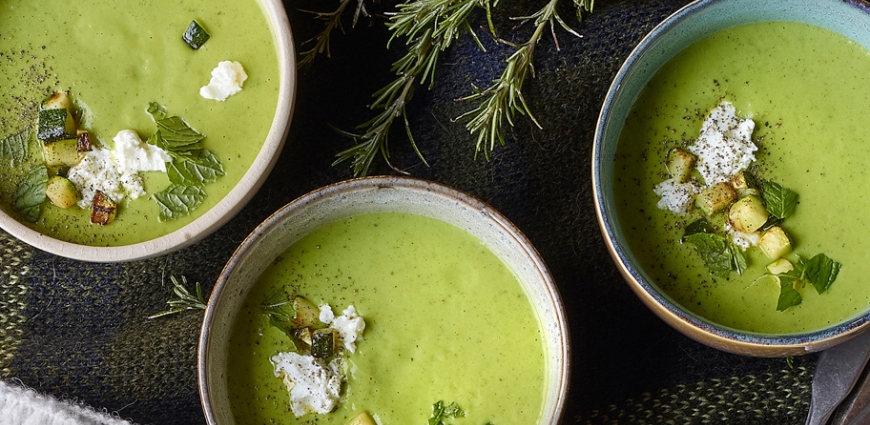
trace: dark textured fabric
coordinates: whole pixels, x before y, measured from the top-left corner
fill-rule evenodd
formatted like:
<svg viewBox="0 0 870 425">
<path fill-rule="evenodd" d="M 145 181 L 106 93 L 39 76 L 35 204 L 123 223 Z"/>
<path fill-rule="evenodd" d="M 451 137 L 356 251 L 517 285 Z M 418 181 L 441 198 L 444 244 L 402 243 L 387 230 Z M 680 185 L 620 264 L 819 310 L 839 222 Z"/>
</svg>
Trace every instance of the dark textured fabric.
<svg viewBox="0 0 870 425">
<path fill-rule="evenodd" d="M 784 359 L 749 358 L 724 353 L 693 342 L 667 326 L 642 305 L 622 279 L 606 251 L 593 208 L 590 164 L 593 133 L 603 98 L 616 71 L 639 40 L 664 18 L 684 4 L 685 0 L 596 2 L 594 13 L 578 25 L 569 1 L 562 1 L 562 15 L 581 35 L 579 39 L 557 28 L 560 51 L 548 37 L 537 46 L 536 75 L 523 89 L 542 130 L 521 117 L 489 162 L 473 158 L 474 141 L 462 124 L 451 121 L 473 105 L 454 100 L 497 77 L 510 47 L 495 43 L 479 14 L 472 24 L 488 51 L 483 54 L 469 37 L 462 37 L 441 57 L 433 90 L 419 87 L 408 111 L 415 138 L 430 167 L 423 165 L 408 145 L 401 127 L 391 137 L 391 160 L 398 169 L 469 192 L 500 210 L 532 240 L 553 273 L 567 308 L 572 344 L 572 381 L 564 423 L 761 423 L 776 424 L 803 423 L 807 414 L 814 355 L 794 359 L 791 365 Z M 269 179 L 250 204 L 228 224 L 198 244 L 161 258 L 122 264 L 83 263 L 43 253 L 0 233 L 0 380 L 17 380 L 42 392 L 106 408 L 139 423 L 195 424 L 204 422 L 196 387 L 196 347 L 202 315 L 195 311 L 154 320 L 145 318 L 163 308 L 172 294 L 169 276 L 185 276 L 191 284 L 198 281 L 208 293 L 227 259 L 258 223 L 289 201 L 317 187 L 351 177 L 347 165 L 331 166 L 334 154 L 350 144 L 329 126 L 350 130 L 374 115 L 366 107 L 372 93 L 392 79 L 388 63 L 402 55 L 400 42 L 390 52 L 383 49 L 389 36 L 378 16 L 332 36 L 332 58 L 320 58 L 300 76 L 296 111 L 287 145 Z M 495 13 L 499 36 L 519 42 L 531 35 L 531 25 L 516 27 L 506 17 L 528 15 L 544 5 L 544 1 L 503 1 Z M 298 44 L 318 32 L 318 23 L 299 9 L 325 10 L 333 5 L 311 0 L 286 3 Z M 377 158 L 374 174 L 395 173 Z M 389 8 L 383 4 L 369 6 L 372 12 Z"/>
</svg>

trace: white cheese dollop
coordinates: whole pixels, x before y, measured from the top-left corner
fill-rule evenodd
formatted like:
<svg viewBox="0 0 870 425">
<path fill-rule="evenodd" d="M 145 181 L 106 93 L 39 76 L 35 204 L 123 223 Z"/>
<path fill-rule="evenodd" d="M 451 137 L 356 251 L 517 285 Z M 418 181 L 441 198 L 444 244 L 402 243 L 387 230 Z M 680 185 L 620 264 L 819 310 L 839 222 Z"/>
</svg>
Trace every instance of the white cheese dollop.
<svg viewBox="0 0 870 425">
<path fill-rule="evenodd" d="M 157 171 L 166 172 L 166 162 L 172 161 L 170 155 L 159 147 L 143 142 L 134 130 L 122 130 L 113 139 L 114 149 L 97 148 L 86 153 L 78 164 L 70 168 L 67 176 L 83 196 L 78 205 L 83 208 L 89 208 L 96 191 L 100 191 L 117 203 L 128 196 L 135 199 L 145 194 L 142 178 L 138 173 L 145 171 Z"/>
<path fill-rule="evenodd" d="M 678 183 L 673 179 L 667 179 L 658 185 L 653 189 L 655 193 L 661 197 L 657 204 L 658 209 L 667 210 L 679 214 L 683 214 L 688 212 L 688 208 L 695 195 L 699 192 L 698 186 L 693 182 Z"/>
<path fill-rule="evenodd" d="M 707 186 L 727 181 L 755 161 L 754 153 L 758 147 L 752 142 L 751 137 L 755 124 L 752 119 L 741 119 L 737 117 L 733 105 L 728 102 L 722 102 L 712 110 L 703 123 L 700 136 L 692 145 L 688 146 L 689 151 L 697 156 L 697 168 Z"/>
<path fill-rule="evenodd" d="M 208 85 L 201 87 L 200 94 L 203 98 L 220 101 L 225 101 L 228 97 L 241 91 L 243 83 L 247 79 L 247 75 L 239 62 L 235 61 L 222 61 L 211 71 L 211 79 Z"/>
<path fill-rule="evenodd" d="M 341 361 L 337 358 L 327 364 L 309 355 L 302 355 L 292 352 L 280 352 L 270 359 L 274 367 L 274 373 L 276 377 L 282 378 L 290 394 L 291 408 L 296 417 L 300 417 L 308 413 L 326 414 L 334 410 L 339 401 L 341 384 L 343 378 L 339 370 Z"/>
<path fill-rule="evenodd" d="M 363 318 L 359 316 L 353 305 L 349 305 L 343 312 L 341 316 L 335 316 L 330 306 L 327 304 L 320 307 L 320 314 L 319 318 L 321 322 L 328 324 L 337 331 L 344 346 L 349 352 L 354 353 L 356 347 L 355 343 L 362 334 L 365 328 L 365 322 Z"/>
</svg>

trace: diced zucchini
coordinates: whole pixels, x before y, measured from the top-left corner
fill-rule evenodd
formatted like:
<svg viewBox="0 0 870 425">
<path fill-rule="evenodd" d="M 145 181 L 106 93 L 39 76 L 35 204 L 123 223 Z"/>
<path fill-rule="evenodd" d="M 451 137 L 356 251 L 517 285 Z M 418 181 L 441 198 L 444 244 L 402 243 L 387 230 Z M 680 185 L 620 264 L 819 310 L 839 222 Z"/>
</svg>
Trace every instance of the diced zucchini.
<svg viewBox="0 0 870 425">
<path fill-rule="evenodd" d="M 753 175 L 746 171 L 742 171 L 735 175 L 730 179 L 730 183 L 734 189 L 738 192 L 739 196 L 742 197 L 749 195 L 754 195 L 758 196 L 760 194 L 757 183 Z"/>
<path fill-rule="evenodd" d="M 100 191 L 97 191 L 94 196 L 92 203 L 91 222 L 96 224 L 105 225 L 110 224 L 113 220 L 117 211 L 117 207 L 114 201 Z"/>
<path fill-rule="evenodd" d="M 65 109 L 71 112 L 72 108 L 72 102 L 70 97 L 67 92 L 56 92 L 50 96 L 43 102 L 42 109 Z"/>
<path fill-rule="evenodd" d="M 764 254 L 771 259 L 777 259 L 787 254 L 791 251 L 791 243 L 789 237 L 780 226 L 773 226 L 764 233 L 761 237 L 758 244 Z"/>
<path fill-rule="evenodd" d="M 690 174 L 694 167 L 697 158 L 692 154 L 680 148 L 673 148 L 668 154 L 667 170 L 676 183 L 685 183 L 688 179 Z"/>
<path fill-rule="evenodd" d="M 79 163 L 83 154 L 79 152 L 77 148 L 78 144 L 78 140 L 74 138 L 54 141 L 43 145 L 43 155 L 45 162 L 48 167 L 71 167 Z"/>
<path fill-rule="evenodd" d="M 89 132 L 85 130 L 79 129 L 76 134 L 77 134 L 77 152 L 88 152 L 92 150 L 92 145 L 90 139 Z"/>
<path fill-rule="evenodd" d="M 373 418 L 366 412 L 362 412 L 350 420 L 346 425 L 377 425 Z"/>
<path fill-rule="evenodd" d="M 767 272 L 773 275 L 778 275 L 787 273 L 793 270 L 794 268 L 793 264 L 788 260 L 784 258 L 779 258 L 766 266 Z"/>
<path fill-rule="evenodd" d="M 319 329 L 313 332 L 311 343 L 311 355 L 316 358 L 328 358 L 334 354 L 337 344 L 337 332 L 331 328 L 326 328 L 324 329 Z"/>
<path fill-rule="evenodd" d="M 762 227 L 768 220 L 769 214 L 764 206 L 762 199 L 757 196 L 751 195 L 742 198 L 737 201 L 731 206 L 728 216 L 729 221 L 736 230 L 746 233 L 753 233 Z"/>
<path fill-rule="evenodd" d="M 695 198 L 695 205 L 703 211 L 708 216 L 712 215 L 722 210 L 732 203 L 736 198 L 736 193 L 732 187 L 727 183 L 721 182 L 703 189 Z"/>
<path fill-rule="evenodd" d="M 304 343 L 309 346 L 312 344 L 312 330 L 308 326 L 303 328 L 297 328 L 293 329 L 293 335 L 300 341 Z"/>
<path fill-rule="evenodd" d="M 201 25 L 194 20 L 191 23 L 183 35 L 182 38 L 192 49 L 197 50 L 210 38 L 210 36 Z"/>
<path fill-rule="evenodd" d="M 75 137 L 76 131 L 76 125 L 72 114 L 69 109 L 61 108 L 56 109 L 43 109 L 39 111 L 37 129 L 37 138 L 45 143 L 50 143 L 62 139 L 69 138 L 70 136 Z"/>
<path fill-rule="evenodd" d="M 293 299 L 293 308 L 296 313 L 295 317 L 290 321 L 295 327 L 302 328 L 309 327 L 318 328 L 323 326 L 319 319 L 320 310 L 315 304 L 301 296 L 298 296 Z"/>
<path fill-rule="evenodd" d="M 80 198 L 79 192 L 71 181 L 64 177 L 58 176 L 54 176 L 49 178 L 46 189 L 46 194 L 51 203 L 61 208 L 65 209 L 74 205 Z"/>
</svg>

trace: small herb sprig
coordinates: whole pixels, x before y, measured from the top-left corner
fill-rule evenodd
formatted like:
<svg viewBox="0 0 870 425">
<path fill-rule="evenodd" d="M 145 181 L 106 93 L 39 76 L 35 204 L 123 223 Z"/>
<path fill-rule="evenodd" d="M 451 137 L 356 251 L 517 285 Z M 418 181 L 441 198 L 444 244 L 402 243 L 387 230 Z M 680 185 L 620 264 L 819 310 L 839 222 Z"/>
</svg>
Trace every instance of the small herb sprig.
<svg viewBox="0 0 870 425">
<path fill-rule="evenodd" d="M 313 46 L 309 49 L 300 53 L 300 59 L 296 65 L 301 68 L 310 65 L 314 60 L 318 54 L 326 53 L 327 57 L 331 57 L 329 45 L 331 32 L 336 28 L 341 29 L 341 18 L 344 11 L 352 0 L 341 0 L 339 6 L 334 10 L 330 12 L 318 12 L 303 10 L 305 12 L 314 14 L 315 18 L 324 22 L 324 29 L 316 36 L 302 43 L 303 45 L 308 44 L 313 42 Z M 357 0 L 357 7 L 354 14 L 352 26 L 355 26 L 361 16 L 368 16 L 363 0 Z"/>
<path fill-rule="evenodd" d="M 836 278 L 842 265 L 823 254 L 817 254 L 806 262 L 799 257 L 792 270 L 786 273 L 774 275 L 778 280 L 781 290 L 777 305 L 777 311 L 783 311 L 802 302 L 802 297 L 799 290 L 807 284 L 811 284 L 819 294 L 824 293 Z"/>
<path fill-rule="evenodd" d="M 433 410 L 432 417 L 428 420 L 428 425 L 445 425 L 444 419 L 464 417 L 465 413 L 455 401 L 447 404 L 440 400 L 433 404 Z"/>
<path fill-rule="evenodd" d="M 506 66 L 500 77 L 494 80 L 490 87 L 483 89 L 473 86 L 473 94 L 460 98 L 460 100 L 471 101 L 484 99 L 477 107 L 457 117 L 455 121 L 468 121 L 466 128 L 472 134 L 477 134 L 475 157 L 482 151 L 487 159 L 498 143 L 503 146 L 505 142 L 503 133 L 505 122 L 513 128 L 515 114 L 525 115 L 541 130 L 541 125 L 533 115 L 522 93 L 523 84 L 529 76 L 534 77 L 534 51 L 543 34 L 545 28 L 549 25 L 554 42 L 559 47 L 555 32 L 555 23 L 558 22 L 561 27 L 573 35 L 580 37 L 578 33 L 569 27 L 558 14 L 556 10 L 557 0 L 550 0 L 544 7 L 532 15 L 513 19 L 523 22 L 534 21 L 535 30 L 530 39 L 519 45 L 515 45 L 516 50 L 506 61 Z M 578 20 L 582 20 L 582 11 L 591 11 L 595 0 L 574 0 Z"/>
<path fill-rule="evenodd" d="M 166 303 L 170 306 L 168 309 L 155 314 L 148 317 L 148 319 L 152 319 L 174 314 L 189 310 L 203 310 L 207 308 L 207 303 L 203 296 L 201 286 L 198 281 L 195 285 L 195 294 L 191 294 L 186 287 L 187 283 L 186 277 L 182 276 L 180 283 L 174 276 L 169 276 L 173 285 L 173 291 L 176 298 L 171 299 Z"/>
</svg>

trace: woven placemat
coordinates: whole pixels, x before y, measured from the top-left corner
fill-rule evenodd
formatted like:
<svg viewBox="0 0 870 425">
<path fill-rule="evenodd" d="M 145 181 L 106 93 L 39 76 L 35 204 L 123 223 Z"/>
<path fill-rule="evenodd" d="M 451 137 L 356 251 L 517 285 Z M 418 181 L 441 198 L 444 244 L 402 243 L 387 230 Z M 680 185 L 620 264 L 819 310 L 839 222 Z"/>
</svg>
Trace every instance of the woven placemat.
<svg viewBox="0 0 870 425">
<path fill-rule="evenodd" d="M 590 174 L 593 133 L 605 92 L 628 53 L 656 24 L 687 2 L 682 0 L 599 1 L 582 25 L 575 22 L 570 2 L 564 2 L 562 15 L 581 35 L 580 39 L 557 29 L 560 50 L 547 38 L 537 46 L 536 76 L 523 89 L 542 130 L 521 117 L 489 161 L 474 158 L 474 139 L 453 119 L 473 106 L 454 100 L 497 78 L 511 47 L 496 42 L 486 31 L 483 16 L 476 16 L 473 25 L 488 51 L 484 53 L 466 36 L 442 55 L 433 90 L 420 87 L 407 109 L 417 143 L 430 166 L 422 165 L 398 127 L 391 140 L 391 160 L 398 169 L 469 192 L 500 210 L 529 237 L 551 269 L 566 305 L 571 330 L 572 383 L 563 423 L 722 423 L 801 424 L 807 415 L 810 380 L 817 356 L 811 355 L 792 360 L 750 358 L 724 353 L 691 341 L 658 320 L 629 290 L 607 254 L 593 208 Z M 377 16 L 333 36 L 331 59 L 321 58 L 300 75 L 296 112 L 287 145 L 268 181 L 241 213 L 213 235 L 186 249 L 159 258 L 120 264 L 83 263 L 34 250 L 0 231 L 0 380 L 16 379 L 43 393 L 100 407 L 139 423 L 199 424 L 204 422 L 196 388 L 195 359 L 202 314 L 198 310 L 150 321 L 146 317 L 164 309 L 172 294 L 170 276 L 185 277 L 191 285 L 198 281 L 208 293 L 231 253 L 260 222 L 289 201 L 317 187 L 351 177 L 346 165 L 331 166 L 335 153 L 351 143 L 329 127 L 350 130 L 374 115 L 366 107 L 373 92 L 391 80 L 388 64 L 403 52 L 384 50 L 389 34 Z M 507 17 L 529 15 L 544 2 L 502 2 L 497 11 L 498 35 L 518 42 L 529 36 L 530 26 L 515 27 Z M 286 3 L 297 41 L 316 35 L 319 24 L 299 9 L 320 10 L 330 7 L 313 0 Z M 378 161 L 373 173 L 391 174 L 395 172 Z M 389 4 L 369 8 L 375 13 L 389 8 Z"/>
</svg>

